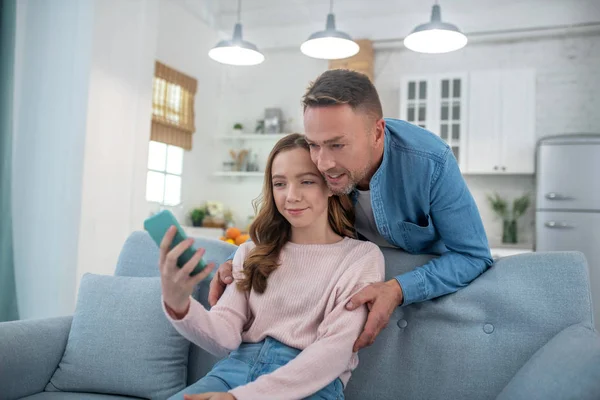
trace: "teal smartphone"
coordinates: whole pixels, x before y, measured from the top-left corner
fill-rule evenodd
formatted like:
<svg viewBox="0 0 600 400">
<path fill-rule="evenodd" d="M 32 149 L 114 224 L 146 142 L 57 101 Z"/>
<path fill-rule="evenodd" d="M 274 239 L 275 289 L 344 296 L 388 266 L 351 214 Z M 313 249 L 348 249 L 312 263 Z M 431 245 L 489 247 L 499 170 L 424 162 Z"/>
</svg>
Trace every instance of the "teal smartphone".
<svg viewBox="0 0 600 400">
<path fill-rule="evenodd" d="M 172 242 L 169 251 L 183 241 L 187 239 L 187 236 L 172 213 L 168 210 L 164 210 L 150 217 L 144 221 L 144 228 L 150 235 L 159 248 L 163 238 L 167 231 L 171 226 L 175 226 L 177 230 Z M 193 245 L 178 257 L 177 266 L 181 269 L 194 255 L 196 251 Z M 202 259 L 190 274 L 190 276 L 194 276 L 201 272 L 206 267 L 206 263 Z"/>
</svg>

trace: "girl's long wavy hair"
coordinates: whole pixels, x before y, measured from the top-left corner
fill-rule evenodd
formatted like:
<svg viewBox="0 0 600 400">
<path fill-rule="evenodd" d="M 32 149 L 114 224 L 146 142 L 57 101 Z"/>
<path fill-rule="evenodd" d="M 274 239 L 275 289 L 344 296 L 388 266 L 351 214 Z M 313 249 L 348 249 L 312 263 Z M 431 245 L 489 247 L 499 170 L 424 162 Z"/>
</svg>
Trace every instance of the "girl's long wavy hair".
<svg viewBox="0 0 600 400">
<path fill-rule="evenodd" d="M 257 215 L 250 227 L 250 236 L 255 246 L 244 262 L 243 277 L 238 283 L 238 288 L 245 291 L 253 290 L 263 294 L 267 287 L 267 280 L 269 276 L 279 265 L 279 255 L 284 245 L 291 239 L 291 225 L 279 212 L 275 203 L 273 193 L 272 170 L 273 161 L 278 154 L 298 148 L 303 149 L 309 152 L 309 147 L 303 135 L 295 133 L 287 136 L 279 140 L 269 155 L 265 172 L 264 182 L 261 196 L 254 200 L 253 205 Z M 350 198 L 346 195 L 341 196 L 333 195 L 328 198 L 328 220 L 331 227 L 336 234 L 345 237 L 354 237 L 354 210 Z"/>
</svg>

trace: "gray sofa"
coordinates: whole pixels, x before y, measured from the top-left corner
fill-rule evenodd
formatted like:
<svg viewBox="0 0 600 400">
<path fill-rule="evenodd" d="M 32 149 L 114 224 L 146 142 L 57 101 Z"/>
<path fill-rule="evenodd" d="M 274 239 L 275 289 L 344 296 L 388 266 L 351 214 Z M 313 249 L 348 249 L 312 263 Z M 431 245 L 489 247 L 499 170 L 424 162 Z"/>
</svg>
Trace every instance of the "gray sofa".
<svg viewBox="0 0 600 400">
<path fill-rule="evenodd" d="M 435 300 L 396 309 L 387 328 L 382 332 L 373 346 L 359 352 L 360 364 L 345 391 L 348 400 L 413 399 L 529 399 L 600 399 L 600 339 L 593 327 L 590 292 L 586 262 L 582 254 L 574 252 L 557 253 L 535 253 L 503 258 L 470 285 L 456 293 Z M 48 392 L 44 391 L 64 352 L 73 317 L 59 317 L 40 320 L 19 321 L 0 324 L 0 399 L 107 399 L 130 398 L 111 394 Z M 127 276 L 158 276 L 157 248 L 146 233 L 136 232 L 126 241 L 114 275 Z M 430 258 L 384 249 L 388 278 L 421 264 Z M 217 360 L 192 344 L 189 352 L 187 376 L 188 383 L 193 383 L 208 371 Z M 197 245 L 207 249 L 206 259 L 222 261 L 234 248 L 226 243 L 206 239 L 197 239 Z M 202 283 L 196 295 L 204 304 L 209 285 Z"/>
</svg>

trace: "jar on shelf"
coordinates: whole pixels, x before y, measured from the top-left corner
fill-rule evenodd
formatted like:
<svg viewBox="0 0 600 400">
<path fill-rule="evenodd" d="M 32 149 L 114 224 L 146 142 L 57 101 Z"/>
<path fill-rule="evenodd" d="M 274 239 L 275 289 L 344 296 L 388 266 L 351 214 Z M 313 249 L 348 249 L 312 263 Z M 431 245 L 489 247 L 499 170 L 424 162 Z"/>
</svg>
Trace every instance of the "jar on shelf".
<svg viewBox="0 0 600 400">
<path fill-rule="evenodd" d="M 224 162 L 223 163 L 223 171 L 228 172 L 230 172 L 234 170 L 235 166 L 235 162 L 231 161 L 226 161 Z"/>
</svg>

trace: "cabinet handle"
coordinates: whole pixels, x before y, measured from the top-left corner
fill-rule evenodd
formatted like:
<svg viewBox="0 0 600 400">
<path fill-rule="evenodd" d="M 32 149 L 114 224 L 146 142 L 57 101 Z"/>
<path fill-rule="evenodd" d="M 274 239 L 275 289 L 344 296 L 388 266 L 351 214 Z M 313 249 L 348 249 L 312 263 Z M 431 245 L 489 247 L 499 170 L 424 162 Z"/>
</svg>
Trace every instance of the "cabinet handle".
<svg viewBox="0 0 600 400">
<path fill-rule="evenodd" d="M 573 228 L 573 226 L 565 222 L 548 221 L 545 224 L 546 227 L 556 229 L 568 229 Z"/>
<path fill-rule="evenodd" d="M 498 170 L 500 168 L 498 166 L 494 166 L 494 170 Z"/>
<path fill-rule="evenodd" d="M 550 192 L 545 195 L 545 197 L 549 200 L 569 200 L 570 198 L 571 197 L 561 195 L 561 194 L 554 192 Z"/>
<path fill-rule="evenodd" d="M 502 168 L 502 171 L 506 171 L 506 167 L 504 165 Z"/>
</svg>

